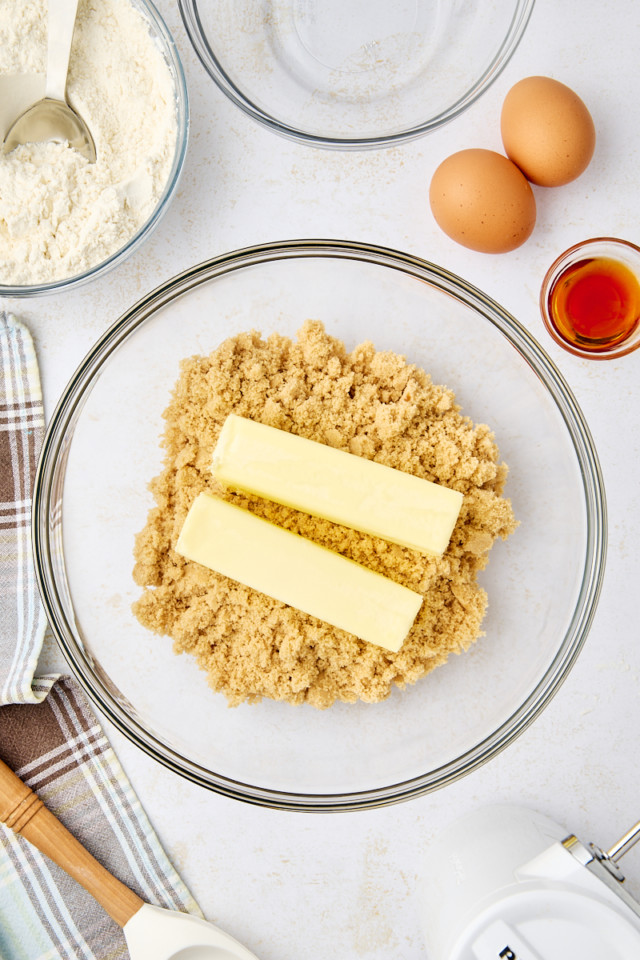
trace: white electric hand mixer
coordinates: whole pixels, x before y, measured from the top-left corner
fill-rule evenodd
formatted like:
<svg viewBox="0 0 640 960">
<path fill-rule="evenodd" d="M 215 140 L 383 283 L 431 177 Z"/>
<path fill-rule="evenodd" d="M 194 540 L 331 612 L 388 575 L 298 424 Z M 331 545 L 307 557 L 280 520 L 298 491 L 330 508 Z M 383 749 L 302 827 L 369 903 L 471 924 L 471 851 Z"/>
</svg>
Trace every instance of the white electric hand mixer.
<svg viewBox="0 0 640 960">
<path fill-rule="evenodd" d="M 482 809 L 453 823 L 430 845 L 426 865 L 421 910 L 429 960 L 638 960 L 640 956 L 640 905 L 625 889 L 618 861 L 640 838 L 640 822 L 606 853 L 593 844 L 584 844 L 560 825 L 533 811 L 513 806 L 499 805 Z"/>
</svg>

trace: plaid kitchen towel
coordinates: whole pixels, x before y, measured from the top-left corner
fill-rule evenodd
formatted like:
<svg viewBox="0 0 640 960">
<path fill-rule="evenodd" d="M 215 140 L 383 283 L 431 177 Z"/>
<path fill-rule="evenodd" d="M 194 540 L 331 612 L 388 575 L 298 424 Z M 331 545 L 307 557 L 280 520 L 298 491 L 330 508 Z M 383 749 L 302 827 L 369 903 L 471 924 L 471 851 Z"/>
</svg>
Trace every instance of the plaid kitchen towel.
<svg viewBox="0 0 640 960">
<path fill-rule="evenodd" d="M 69 678 L 60 679 L 43 702 L 35 705 L 11 705 L 0 708 L 0 749 L 4 760 L 40 797 L 78 839 L 108 869 L 146 901 L 200 915 L 199 908 L 169 862 L 102 729 L 91 712 L 79 686 Z M 5 828 L 3 857 L 0 861 L 0 956 L 5 960 L 46 960 L 50 958 L 112 960 L 124 960 L 129 956 L 121 930 L 86 892 L 22 838 Z"/>
<path fill-rule="evenodd" d="M 39 374 L 33 342 L 27 329 L 12 317 L 0 312 L 0 597 L 0 704 L 36 702 L 45 697 L 54 678 L 44 678 L 35 686 L 32 682 L 43 640 L 46 622 L 36 589 L 31 540 L 31 499 L 34 476 L 44 432 L 44 415 Z"/>
<path fill-rule="evenodd" d="M 30 529 L 30 511 L 33 476 L 43 434 L 44 419 L 38 370 L 32 340 L 24 325 L 0 312 L 0 704 L 0 755 L 102 864 L 146 901 L 200 915 L 200 910 L 165 854 L 106 737 L 79 686 L 70 677 L 33 679 L 46 625 L 33 574 Z M 126 960 L 128 953 L 122 932 L 89 895 L 20 836 L 0 824 L 0 959 L 16 960 Z"/>
</svg>

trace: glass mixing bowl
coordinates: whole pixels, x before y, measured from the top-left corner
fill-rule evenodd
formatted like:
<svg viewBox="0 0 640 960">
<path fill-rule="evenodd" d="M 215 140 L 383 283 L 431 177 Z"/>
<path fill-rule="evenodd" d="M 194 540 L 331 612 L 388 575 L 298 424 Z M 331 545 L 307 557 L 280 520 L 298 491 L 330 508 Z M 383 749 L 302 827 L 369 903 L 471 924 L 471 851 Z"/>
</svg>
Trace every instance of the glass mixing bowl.
<svg viewBox="0 0 640 960">
<path fill-rule="evenodd" d="M 77 287 L 109 271 L 131 255 L 144 243 L 162 219 L 177 189 L 186 156 L 189 125 L 189 104 L 186 82 L 180 57 L 173 38 L 160 14 L 150 0 L 130 0 L 131 4 L 140 12 L 147 22 L 150 35 L 162 53 L 173 82 L 176 116 L 176 143 L 170 172 L 162 194 L 148 219 L 124 245 L 105 260 L 82 272 L 73 276 L 50 282 L 25 285 L 3 284 L 0 270 L 0 297 L 19 297 L 44 295 Z"/>
<path fill-rule="evenodd" d="M 591 623 L 603 575 L 606 537 L 605 498 L 597 457 L 584 419 L 562 376 L 529 333 L 493 300 L 448 271 L 406 254 L 348 242 L 294 241 L 237 251 L 192 268 L 147 295 L 115 323 L 89 353 L 64 392 L 47 432 L 35 485 L 34 540 L 37 573 L 50 624 L 79 681 L 109 719 L 144 750 L 181 775 L 225 795 L 273 807 L 316 811 L 365 808 L 401 800 L 444 786 L 477 767 L 511 742 L 541 712 L 577 657 Z M 350 348 L 368 339 L 379 349 L 399 352 L 453 390 L 465 414 L 490 425 L 510 471 L 506 489 L 521 525 L 506 542 L 496 542 L 480 581 L 490 596 L 484 635 L 471 649 L 380 704 L 337 704 L 324 711 L 272 701 L 230 709 L 224 696 L 213 693 L 191 658 L 174 656 L 170 639 L 146 632 L 130 611 L 140 592 L 132 580 L 134 535 L 143 527 L 152 498 L 147 485 L 161 467 L 162 415 L 184 356 L 209 353 L 227 337 L 254 328 L 293 336 L 307 318 L 319 319 Z"/>
<path fill-rule="evenodd" d="M 357 148 L 385 146 L 417 137 L 456 117 L 479 97 L 499 75 L 515 51 L 531 15 L 534 0 L 456 0 L 447 3 L 428 0 L 332 0 L 179 0 L 184 23 L 197 55 L 216 84 L 242 110 L 272 130 L 299 141 L 322 147 Z"/>
</svg>

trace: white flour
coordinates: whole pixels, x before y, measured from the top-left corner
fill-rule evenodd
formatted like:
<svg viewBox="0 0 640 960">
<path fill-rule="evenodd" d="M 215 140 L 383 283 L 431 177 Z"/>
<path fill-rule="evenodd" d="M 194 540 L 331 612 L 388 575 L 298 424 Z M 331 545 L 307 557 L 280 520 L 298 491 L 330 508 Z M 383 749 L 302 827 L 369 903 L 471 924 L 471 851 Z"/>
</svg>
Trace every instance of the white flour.
<svg viewBox="0 0 640 960">
<path fill-rule="evenodd" d="M 88 124 L 96 144 L 97 160 L 93 165 L 65 144 L 28 144 L 0 158 L 0 283 L 20 285 L 48 282 L 77 275 L 102 261 L 122 247 L 148 219 L 165 187 L 173 161 L 177 131 L 173 85 L 170 70 L 150 34 L 144 17 L 126 0 L 80 0 L 71 56 L 68 89 L 69 101 Z M 41 74 L 43 89 L 47 38 L 47 0 L 0 0 L 0 93 L 14 82 L 10 75 Z"/>
</svg>

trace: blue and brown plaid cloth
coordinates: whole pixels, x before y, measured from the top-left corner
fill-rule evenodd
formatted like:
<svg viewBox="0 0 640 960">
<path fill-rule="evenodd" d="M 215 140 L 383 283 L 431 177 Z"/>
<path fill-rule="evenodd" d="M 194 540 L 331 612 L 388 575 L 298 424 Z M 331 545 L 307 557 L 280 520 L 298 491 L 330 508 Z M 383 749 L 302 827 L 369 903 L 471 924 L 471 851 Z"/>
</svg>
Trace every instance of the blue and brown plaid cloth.
<svg viewBox="0 0 640 960">
<path fill-rule="evenodd" d="M 0 755 L 104 866 L 148 902 L 200 915 L 200 910 L 165 854 L 128 779 L 78 684 L 69 677 L 35 676 L 46 625 L 35 582 L 31 541 L 31 499 L 34 475 L 44 431 L 44 415 L 36 355 L 29 331 L 17 320 L 0 312 Z M 87 893 L 21 837 L 0 824 L 0 957 L 5 960 L 126 960 L 128 953 L 122 932 Z"/>
<path fill-rule="evenodd" d="M 31 495 L 36 467 L 44 433 L 44 415 L 38 366 L 31 336 L 24 326 L 13 318 L 0 313 L 0 597 L 0 703 L 34 703 L 45 697 L 54 678 L 46 678 L 35 687 L 32 683 L 44 635 L 46 623 L 35 583 L 31 538 Z"/>
</svg>

